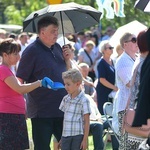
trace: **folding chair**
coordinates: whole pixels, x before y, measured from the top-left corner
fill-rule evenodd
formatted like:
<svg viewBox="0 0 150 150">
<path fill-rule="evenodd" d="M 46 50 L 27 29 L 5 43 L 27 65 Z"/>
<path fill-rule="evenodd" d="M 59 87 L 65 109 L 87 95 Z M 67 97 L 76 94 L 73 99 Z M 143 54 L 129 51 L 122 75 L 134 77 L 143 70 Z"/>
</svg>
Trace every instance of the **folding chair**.
<svg viewBox="0 0 150 150">
<path fill-rule="evenodd" d="M 105 137 L 104 146 L 104 150 L 106 149 L 106 146 L 109 135 L 114 135 L 116 138 L 118 142 L 119 140 L 117 134 L 115 133 L 113 128 L 112 125 L 112 115 L 113 107 L 113 103 L 109 102 L 105 102 L 103 106 L 104 118 L 105 116 L 107 123 L 108 121 L 109 126 L 107 130 L 105 132 Z"/>
</svg>

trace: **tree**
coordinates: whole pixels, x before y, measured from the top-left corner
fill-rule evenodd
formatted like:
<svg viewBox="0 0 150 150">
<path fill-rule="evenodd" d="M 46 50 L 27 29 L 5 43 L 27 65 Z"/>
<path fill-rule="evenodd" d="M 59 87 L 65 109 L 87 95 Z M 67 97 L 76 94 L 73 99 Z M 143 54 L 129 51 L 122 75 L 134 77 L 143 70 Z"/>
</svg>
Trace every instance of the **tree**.
<svg viewBox="0 0 150 150">
<path fill-rule="evenodd" d="M 107 26 L 112 26 L 112 27 L 117 29 L 118 27 L 128 23 L 134 20 L 137 20 L 142 23 L 146 25 L 147 26 L 149 26 L 150 24 L 149 18 L 149 14 L 147 13 L 142 12 L 142 11 L 135 8 L 134 9 L 135 0 L 125 0 L 124 8 L 124 12 L 126 16 L 127 17 L 122 18 L 114 16 L 116 17 L 113 19 L 107 19 L 104 14 L 104 16 L 100 21 L 101 27 L 102 25 L 102 30 L 105 30 Z M 98 7 L 96 1 L 97 0 L 81 0 L 83 1 L 78 0 L 74 0 L 74 2 L 82 4 L 90 5 L 98 9 Z M 65 0 L 62 2 L 70 2 L 70 0 Z"/>
<path fill-rule="evenodd" d="M 46 6 L 47 5 L 46 0 L 43 1 L 39 0 L 14 0 L 10 6 L 10 1 L 8 0 L 2 0 L 2 3 L 0 0 L 0 4 L 6 9 L 3 9 L 4 15 L 5 15 L 5 19 L 2 20 L 0 17 L 0 21 L 1 23 L 12 24 L 22 25 L 23 20 L 32 12 L 36 10 L 40 9 Z M 1 8 L 0 11 L 1 13 Z"/>
<path fill-rule="evenodd" d="M 46 0 L 13 0 L 10 6 L 10 0 L 0 0 L 0 14 L 1 14 L 0 18 L 0 22 L 2 23 L 6 23 L 11 24 L 9 23 L 15 24 L 22 25 L 23 20 L 32 12 L 36 10 L 40 9 L 46 6 L 47 4 Z M 135 1 L 131 0 L 125 0 L 124 8 L 124 12 L 126 16 L 127 17 L 122 18 L 114 16 L 116 17 L 113 19 L 108 19 L 104 16 L 100 21 L 101 27 L 102 25 L 102 30 L 105 30 L 107 26 L 111 26 L 114 28 L 118 28 L 118 27 L 130 22 L 134 20 L 137 20 L 142 23 L 148 26 L 150 25 L 149 17 L 149 13 L 145 13 L 135 8 L 134 9 L 134 5 Z M 97 0 L 74 0 L 75 1 L 74 2 L 85 5 L 90 5 L 98 9 L 98 7 L 96 1 Z M 63 3 L 69 2 L 73 1 L 73 0 L 63 0 Z"/>
</svg>

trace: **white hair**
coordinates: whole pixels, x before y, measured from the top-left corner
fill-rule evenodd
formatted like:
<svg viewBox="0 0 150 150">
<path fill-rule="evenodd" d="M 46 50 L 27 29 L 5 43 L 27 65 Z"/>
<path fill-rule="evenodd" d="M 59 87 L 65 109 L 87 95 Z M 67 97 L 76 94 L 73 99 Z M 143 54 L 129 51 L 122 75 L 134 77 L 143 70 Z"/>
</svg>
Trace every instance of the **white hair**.
<svg viewBox="0 0 150 150">
<path fill-rule="evenodd" d="M 109 40 L 103 40 L 105 41 L 101 41 L 99 48 L 99 50 L 103 55 L 103 51 L 106 49 L 106 45 L 109 44 Z"/>
</svg>

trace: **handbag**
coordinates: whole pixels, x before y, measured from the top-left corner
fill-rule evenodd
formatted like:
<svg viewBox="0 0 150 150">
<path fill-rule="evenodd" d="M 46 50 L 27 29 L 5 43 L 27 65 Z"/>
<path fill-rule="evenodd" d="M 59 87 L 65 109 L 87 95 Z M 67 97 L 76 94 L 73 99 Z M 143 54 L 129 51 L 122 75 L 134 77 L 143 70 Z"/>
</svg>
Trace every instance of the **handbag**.
<svg viewBox="0 0 150 150">
<path fill-rule="evenodd" d="M 128 109 L 130 108 L 126 109 L 125 115 L 124 118 L 124 128 L 126 132 L 127 130 L 127 132 L 137 136 L 143 137 L 147 138 L 149 136 L 150 132 L 150 121 L 148 118 L 147 125 L 143 125 L 140 127 L 132 127 L 132 125 L 134 118 L 135 114 L 135 110 L 133 109 Z"/>
</svg>

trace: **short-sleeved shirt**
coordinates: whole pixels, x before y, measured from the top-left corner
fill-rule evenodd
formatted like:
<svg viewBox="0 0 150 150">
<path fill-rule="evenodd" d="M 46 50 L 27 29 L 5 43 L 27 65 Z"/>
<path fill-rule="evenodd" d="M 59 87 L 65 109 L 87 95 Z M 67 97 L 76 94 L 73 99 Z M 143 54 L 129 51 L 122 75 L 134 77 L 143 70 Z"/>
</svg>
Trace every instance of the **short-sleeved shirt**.
<svg viewBox="0 0 150 150">
<path fill-rule="evenodd" d="M 127 103 L 130 93 L 130 88 L 126 86 L 127 82 L 128 84 L 132 77 L 132 71 L 134 63 L 134 61 L 126 52 L 122 52 L 124 53 L 117 59 L 115 66 L 116 74 L 116 82 L 117 86 L 119 89 L 117 92 L 116 96 L 117 100 L 116 107 L 116 112 L 122 111 L 125 110 Z"/>
<path fill-rule="evenodd" d="M 23 53 L 19 64 L 16 76 L 22 79 L 28 83 L 30 83 L 36 81 L 45 77 L 49 77 L 51 79 L 55 82 L 59 82 L 63 83 L 62 76 L 62 72 L 66 71 L 66 64 L 63 57 L 62 50 L 59 44 L 55 44 L 50 48 L 49 48 L 42 43 L 38 37 L 37 39 L 26 48 Z M 56 91 L 42 87 L 40 87 L 31 92 L 27 94 L 27 113 L 28 117 L 33 118 L 37 117 L 46 118 L 59 117 L 63 117 L 63 113 L 59 110 L 59 106 L 61 101 L 63 97 L 67 94 L 65 89 L 60 89 Z"/>
<path fill-rule="evenodd" d="M 113 65 L 109 65 L 102 57 L 99 62 L 97 67 L 98 73 L 98 79 L 103 78 L 104 78 L 109 82 L 114 85 L 115 83 L 115 69 Z M 113 90 L 105 86 L 98 80 L 98 83 L 96 88 L 98 93 L 99 93 L 100 97 L 99 98 L 100 100 L 98 101 L 105 102 L 108 100 L 108 96 L 111 91 Z"/>
<path fill-rule="evenodd" d="M 0 65 L 0 113 L 4 113 L 19 114 L 25 114 L 25 101 L 22 95 L 18 93 L 9 87 L 4 81 L 7 77 L 14 76 L 14 75 L 10 69 L 6 66 L 2 65 Z"/>
<path fill-rule="evenodd" d="M 70 95 L 69 94 L 64 97 L 60 105 L 59 109 L 64 112 L 64 116 L 63 131 L 62 136 L 66 137 L 69 136 L 83 135 L 84 131 L 84 126 L 83 128 L 84 122 L 84 116 L 85 114 L 89 114 L 91 113 L 89 100 L 88 99 L 85 95 L 85 94 L 82 90 L 78 96 L 72 99 Z"/>
<path fill-rule="evenodd" d="M 78 56 L 82 56 L 83 58 L 83 62 L 87 64 L 91 67 L 91 65 L 92 65 L 90 60 L 86 53 L 85 52 L 83 48 L 79 50 Z M 89 53 L 89 55 L 91 58 L 93 62 L 94 63 L 96 59 L 96 56 L 93 50 Z"/>
</svg>

